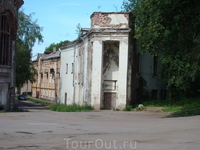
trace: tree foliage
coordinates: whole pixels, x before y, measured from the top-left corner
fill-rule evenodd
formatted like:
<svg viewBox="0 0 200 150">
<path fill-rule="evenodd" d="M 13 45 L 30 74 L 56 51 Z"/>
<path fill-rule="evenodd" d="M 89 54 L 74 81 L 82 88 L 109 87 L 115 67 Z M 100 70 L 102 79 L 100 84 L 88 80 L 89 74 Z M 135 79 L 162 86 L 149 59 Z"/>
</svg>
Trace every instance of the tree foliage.
<svg viewBox="0 0 200 150">
<path fill-rule="evenodd" d="M 200 69 L 200 60 L 199 62 L 200 54 L 200 0 L 130 0 L 128 1 L 124 1 L 123 6 L 124 10 L 131 11 L 134 19 L 131 23 L 134 23 L 136 27 L 135 34 L 135 38 L 139 41 L 140 48 L 143 53 L 148 52 L 153 56 L 159 56 L 161 63 L 161 76 L 164 80 L 168 82 L 168 87 L 175 87 L 181 91 L 185 91 L 189 90 L 191 82 L 195 82 L 197 74 Z"/>
<path fill-rule="evenodd" d="M 58 43 L 57 44 L 53 43 L 49 45 L 49 46 L 45 48 L 45 52 L 52 52 L 53 51 L 53 47 L 56 47 L 56 51 L 58 51 L 61 45 L 65 44 L 63 43 L 67 43 L 70 41 L 66 40 L 65 41 L 61 41 Z"/>
<path fill-rule="evenodd" d="M 16 40 L 16 85 L 18 88 L 22 87 L 24 83 L 28 82 L 29 79 L 31 82 L 35 81 L 36 70 L 34 68 L 31 63 L 31 55 L 32 49 L 35 43 L 38 41 L 38 43 L 44 42 L 43 41 L 43 36 L 41 35 L 42 27 L 41 27 L 37 24 L 37 20 L 33 21 L 32 19 L 32 15 L 34 14 L 27 15 L 22 11 L 24 10 L 20 10 L 18 16 L 18 28 Z"/>
</svg>

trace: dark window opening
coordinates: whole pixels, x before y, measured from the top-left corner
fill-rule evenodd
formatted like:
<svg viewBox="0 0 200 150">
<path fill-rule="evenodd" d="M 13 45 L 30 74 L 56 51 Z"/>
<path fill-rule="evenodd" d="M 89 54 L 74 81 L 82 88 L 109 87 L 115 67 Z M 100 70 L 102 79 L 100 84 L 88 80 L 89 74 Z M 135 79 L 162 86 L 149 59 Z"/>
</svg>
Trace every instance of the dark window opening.
<svg viewBox="0 0 200 150">
<path fill-rule="evenodd" d="M 0 22 L 1 20 L 0 25 L 1 25 L 0 34 L 0 65 L 5 65 L 10 66 L 11 64 L 11 50 L 10 46 L 11 48 L 10 29 L 9 21 L 7 17 L 8 16 L 3 15 L 1 16 L 0 17 Z"/>
<path fill-rule="evenodd" d="M 66 75 L 68 72 L 68 63 L 66 63 Z"/>
<path fill-rule="evenodd" d="M 158 90 L 152 90 L 152 94 L 151 97 L 153 100 L 157 100 L 157 96 Z"/>
<path fill-rule="evenodd" d="M 137 62 L 137 71 L 139 75 L 140 73 L 140 53 L 138 53 Z"/>
<path fill-rule="evenodd" d="M 67 104 L 67 93 L 65 93 L 65 100 L 64 104 Z"/>
<path fill-rule="evenodd" d="M 158 65 L 158 60 L 157 56 L 154 56 L 153 65 L 153 76 L 157 76 L 158 70 L 157 71 Z"/>
</svg>

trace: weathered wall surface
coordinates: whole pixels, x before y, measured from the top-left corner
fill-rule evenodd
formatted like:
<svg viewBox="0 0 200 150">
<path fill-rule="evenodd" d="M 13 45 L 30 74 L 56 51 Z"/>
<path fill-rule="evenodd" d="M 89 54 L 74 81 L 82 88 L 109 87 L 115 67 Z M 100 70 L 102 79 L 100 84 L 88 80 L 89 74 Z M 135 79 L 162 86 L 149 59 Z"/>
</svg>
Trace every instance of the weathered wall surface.
<svg viewBox="0 0 200 150">
<path fill-rule="evenodd" d="M 52 54 L 44 55 L 45 54 L 40 54 L 38 55 L 38 59 L 34 62 L 34 66 L 38 73 L 37 77 L 36 82 L 32 84 L 32 96 L 37 98 L 41 98 L 53 101 L 59 101 L 60 97 L 60 56 L 60 52 L 53 52 Z"/>
<path fill-rule="evenodd" d="M 119 41 L 105 41 L 103 44 L 103 68 L 104 80 L 118 80 L 119 66 Z"/>
<path fill-rule="evenodd" d="M 103 13 L 105 12 L 100 13 L 96 12 L 98 13 L 93 13 L 91 16 L 91 28 L 129 28 L 129 14 L 125 13 L 124 14 L 122 13 Z"/>
<path fill-rule="evenodd" d="M 102 89 L 103 93 L 103 100 L 101 104 L 101 108 L 106 108 L 115 109 L 116 107 L 117 93 L 118 89 L 119 73 L 119 41 L 104 41 L 103 44 L 103 85 Z"/>
<path fill-rule="evenodd" d="M 161 70 L 159 68 L 160 64 L 158 60 L 156 62 L 154 59 L 149 53 L 145 53 L 145 54 L 140 55 L 138 59 L 139 59 L 139 63 L 138 78 L 138 92 L 140 96 L 139 98 L 141 102 L 143 96 L 148 96 L 153 99 L 158 99 L 156 100 L 164 99 L 166 95 L 166 84 L 163 83 L 160 79 L 158 75 L 160 73 L 157 71 Z M 156 66 L 156 70 L 155 68 Z"/>
<path fill-rule="evenodd" d="M 92 60 L 93 52 L 93 43 L 90 38 L 91 37 L 86 37 L 84 41 L 85 43 L 85 49 L 84 53 L 85 51 L 84 58 L 84 67 L 85 65 L 84 70 L 84 102 L 90 105 L 91 105 L 91 91 L 92 85 L 91 87 L 92 83 L 92 72 L 93 58 Z"/>
<path fill-rule="evenodd" d="M 61 89 L 60 98 L 60 103 L 65 104 L 73 104 L 74 102 L 74 67 L 73 69 L 74 63 L 74 48 L 73 46 L 68 49 L 61 52 L 61 66 L 60 75 L 61 73 L 60 80 L 60 91 Z"/>
<path fill-rule="evenodd" d="M 103 68 L 102 67 L 103 63 L 102 60 L 103 56 L 102 45 L 102 40 L 94 40 L 93 43 L 93 56 L 92 73 L 92 85 L 91 104 L 94 108 L 98 110 L 100 109 L 100 105 L 102 100 L 102 72 Z"/>
<path fill-rule="evenodd" d="M 4 105 L 7 110 L 12 110 L 14 105 L 15 99 L 15 48 L 15 44 L 17 28 L 18 16 L 18 9 L 23 5 L 24 1 L 22 0 L 14 0 L 16 1 L 10 0 L 0 0 L 0 19 L 1 17 L 0 27 L 1 37 L 4 36 L 5 40 L 4 42 L 3 38 L 1 38 L 0 39 L 0 46 L 1 44 L 0 53 L 0 105 Z M 5 35 L 3 23 L 4 24 L 9 27 L 9 30 L 7 30 L 11 33 L 8 35 Z"/>
<path fill-rule="evenodd" d="M 113 30 L 110 34 L 107 29 L 105 32 L 101 31 L 96 30 L 98 31 L 94 31 L 93 45 L 93 53 L 92 86 L 92 93 L 91 100 L 92 104 L 96 109 L 100 109 L 104 108 L 104 96 L 107 91 L 108 93 L 108 89 L 104 88 L 104 81 L 106 81 L 106 78 L 112 82 L 114 83 L 108 83 L 108 82 L 105 84 L 113 84 L 109 86 L 116 86 L 114 90 L 110 90 L 109 92 L 114 93 L 116 93 L 116 100 L 115 107 L 111 107 L 113 108 L 117 108 L 122 109 L 125 107 L 127 99 L 127 84 L 128 56 L 128 50 L 129 45 L 128 44 L 128 40 L 129 30 L 124 31 L 123 33 L 118 32 L 118 30 Z M 111 47 L 111 49 L 115 49 L 114 53 L 112 55 L 108 55 L 109 43 L 113 43 Z M 103 45 L 107 44 L 108 48 L 107 48 Z M 105 52 L 104 50 L 105 47 Z"/>
<path fill-rule="evenodd" d="M 64 99 L 67 92 L 67 97 L 73 93 L 72 101 L 82 106 L 84 103 L 91 104 L 97 110 L 105 108 L 105 99 L 114 98 L 114 102 L 111 102 L 113 106 L 109 106 L 110 104 L 106 105 L 110 108 L 117 108 L 122 109 L 125 107 L 127 100 L 127 82 L 128 71 L 129 33 L 130 32 L 128 19 L 129 17 L 129 13 L 94 13 L 91 17 L 91 29 L 85 34 L 80 38 L 72 42 L 65 44 L 61 47 L 61 68 L 64 69 L 65 65 L 70 61 L 74 63 L 74 67 L 73 76 L 68 76 L 63 72 L 61 72 L 61 102 L 65 104 Z M 73 85 L 66 87 L 62 84 L 67 84 L 71 82 L 73 79 Z M 66 104 L 73 104 L 70 101 L 71 98 L 66 100 Z"/>
<path fill-rule="evenodd" d="M 5 83 L 0 83 L 0 98 L 1 102 L 0 100 L 0 105 L 6 105 L 7 103 L 7 99 L 9 98 L 9 94 L 8 96 L 9 92 L 8 94 L 9 90 L 8 92 L 9 88 L 9 84 Z"/>
</svg>

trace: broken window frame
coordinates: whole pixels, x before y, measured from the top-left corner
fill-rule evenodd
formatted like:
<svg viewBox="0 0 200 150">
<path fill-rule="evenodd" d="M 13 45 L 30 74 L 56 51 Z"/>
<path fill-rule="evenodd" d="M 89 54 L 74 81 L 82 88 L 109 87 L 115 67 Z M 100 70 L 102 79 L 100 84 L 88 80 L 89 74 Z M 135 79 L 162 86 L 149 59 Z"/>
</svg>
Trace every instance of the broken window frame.
<svg viewBox="0 0 200 150">
<path fill-rule="evenodd" d="M 7 66 L 11 66 L 11 27 L 9 19 L 7 15 L 5 14 L 1 15 L 0 16 L 0 21 L 1 19 L 0 28 L 0 65 Z"/>
</svg>

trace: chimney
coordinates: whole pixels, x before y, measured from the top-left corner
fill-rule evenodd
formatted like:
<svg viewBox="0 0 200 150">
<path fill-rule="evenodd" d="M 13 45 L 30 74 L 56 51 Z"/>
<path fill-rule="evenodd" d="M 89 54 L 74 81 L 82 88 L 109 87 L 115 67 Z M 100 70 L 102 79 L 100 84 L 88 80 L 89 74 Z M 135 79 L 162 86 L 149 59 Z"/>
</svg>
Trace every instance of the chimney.
<svg viewBox="0 0 200 150">
<path fill-rule="evenodd" d="M 53 52 L 56 52 L 56 47 L 53 47 Z"/>
</svg>

